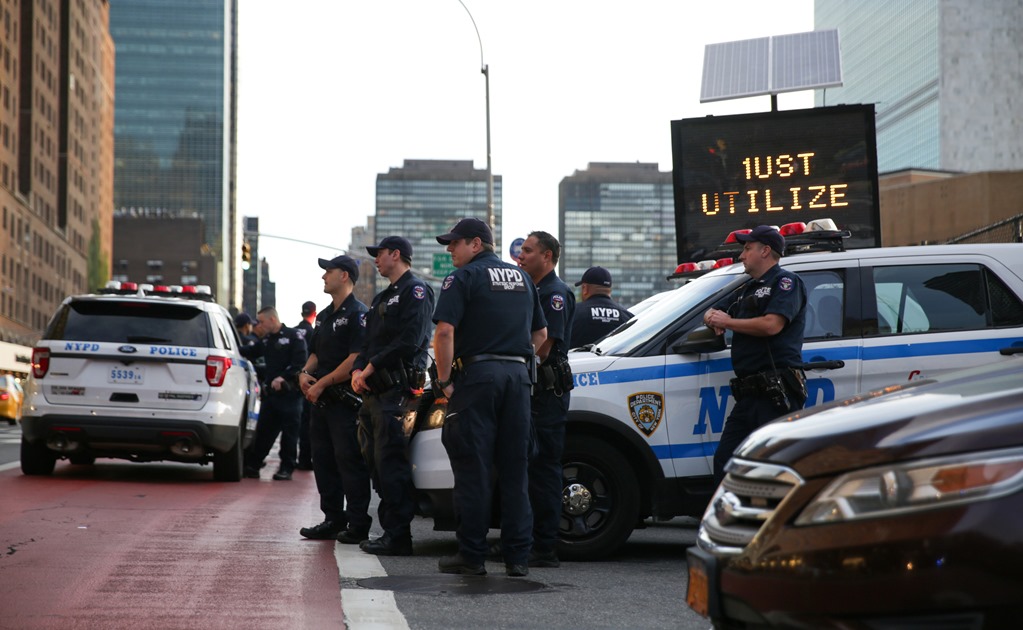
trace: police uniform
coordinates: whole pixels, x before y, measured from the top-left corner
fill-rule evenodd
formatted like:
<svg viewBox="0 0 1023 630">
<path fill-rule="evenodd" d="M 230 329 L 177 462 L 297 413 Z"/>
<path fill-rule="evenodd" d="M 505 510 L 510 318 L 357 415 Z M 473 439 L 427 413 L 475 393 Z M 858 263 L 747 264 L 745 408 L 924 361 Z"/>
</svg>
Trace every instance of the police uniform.
<svg viewBox="0 0 1023 630">
<path fill-rule="evenodd" d="M 410 551 L 411 541 L 410 525 L 415 513 L 415 501 L 411 467 L 407 452 L 407 441 L 404 431 L 404 416 L 410 404 L 416 399 L 413 392 L 420 393 L 427 364 L 431 314 L 434 306 L 434 294 L 430 286 L 407 270 L 398 280 L 376 295 L 366 316 L 366 339 L 352 370 L 364 370 L 371 362 L 374 371 L 366 378 L 370 391 L 363 394 L 363 405 L 359 414 L 362 449 L 379 496 L 378 518 L 385 535 L 369 544 L 389 546 L 393 542 L 397 547 L 377 550 L 386 555 L 400 549 Z"/>
<path fill-rule="evenodd" d="M 572 325 L 572 333 L 570 347 L 574 348 L 594 343 L 625 322 L 633 318 L 632 313 L 611 299 L 609 295 L 595 294 L 577 305 Z"/>
<path fill-rule="evenodd" d="M 311 458 L 312 448 L 311 448 L 309 428 L 311 403 L 307 400 L 303 399 L 302 406 L 302 411 L 300 419 L 299 437 L 298 458 L 298 468 L 301 470 L 307 470 L 312 468 Z M 302 336 L 307 346 L 307 350 L 311 351 L 311 344 L 314 328 L 304 317 L 295 327 L 296 331 Z"/>
<path fill-rule="evenodd" d="M 296 330 L 282 325 L 277 332 L 268 334 L 261 340 L 262 352 L 265 363 L 260 414 L 254 441 L 246 455 L 246 468 L 250 476 L 262 466 L 279 433 L 281 437 L 280 452 L 280 474 L 290 475 L 297 463 L 297 445 L 302 395 L 297 385 L 297 375 L 304 365 L 307 358 L 306 344 Z M 285 381 L 280 390 L 274 390 L 270 384 L 278 377 L 282 377 Z"/>
<path fill-rule="evenodd" d="M 731 352 L 733 369 L 736 375 L 731 384 L 732 392 L 737 401 L 725 424 L 714 459 L 715 482 L 719 482 L 724 476 L 724 467 L 740 443 L 757 428 L 784 414 L 800 409 L 806 401 L 805 378 L 802 373 L 802 346 L 805 317 L 806 289 L 799 276 L 775 264 L 759 278 L 751 281 L 742 288 L 737 299 L 730 296 L 714 307 L 726 311 L 734 318 L 749 319 L 768 314 L 778 314 L 786 320 L 786 324 L 778 334 L 766 338 L 734 332 Z M 784 386 L 786 400 L 781 401 L 767 389 L 765 376 L 779 375 Z"/>
<path fill-rule="evenodd" d="M 482 566 L 488 547 L 486 537 L 491 521 L 492 474 L 496 468 L 501 499 L 501 543 L 507 564 L 525 565 L 531 545 L 532 515 L 528 493 L 529 418 L 531 381 L 527 362 L 533 358 L 532 333 L 547 326 L 534 285 L 520 268 L 501 261 L 494 252 L 483 251 L 444 280 L 433 320 L 454 326 L 454 387 L 442 433 L 442 441 L 450 459 L 455 482 L 452 498 L 458 515 L 457 535 L 460 555 L 470 564 Z"/>
<path fill-rule="evenodd" d="M 357 408 L 324 392 L 310 410 L 310 435 L 314 475 L 325 520 L 340 530 L 346 525 L 354 532 L 367 533 L 373 521 L 368 513 L 370 501 L 370 482 L 369 471 L 361 454 L 358 439 Z M 364 339 L 366 306 L 350 293 L 335 310 L 332 302 L 317 314 L 317 323 L 310 344 L 310 352 L 316 355 L 317 365 L 311 376 L 318 380 L 334 371 L 350 354 L 359 350 Z"/>
<path fill-rule="evenodd" d="M 531 414 L 536 440 L 536 451 L 529 463 L 529 494 L 533 517 L 533 549 L 539 554 L 553 554 L 557 545 L 563 493 L 562 457 L 565 440 L 565 428 L 570 399 L 571 373 L 567 360 L 568 342 L 572 335 L 573 318 L 576 308 L 574 292 L 551 270 L 537 285 L 539 300 L 547 325 L 547 340 L 555 340 L 539 372 L 539 377 L 531 401 Z"/>
</svg>

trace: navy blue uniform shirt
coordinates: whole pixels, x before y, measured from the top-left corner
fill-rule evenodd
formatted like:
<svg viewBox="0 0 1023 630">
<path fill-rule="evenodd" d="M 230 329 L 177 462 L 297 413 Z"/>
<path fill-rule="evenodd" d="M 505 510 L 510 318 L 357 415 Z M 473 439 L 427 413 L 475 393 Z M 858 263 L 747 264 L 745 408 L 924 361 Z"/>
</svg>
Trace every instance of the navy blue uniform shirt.
<svg viewBox="0 0 1023 630">
<path fill-rule="evenodd" d="M 573 319 L 575 311 L 575 296 L 571 289 L 552 271 L 541 280 L 537 286 L 541 307 L 547 323 L 547 338 L 556 340 L 548 355 L 548 360 L 561 359 L 566 358 L 572 333 Z"/>
<path fill-rule="evenodd" d="M 577 305 L 572 325 L 571 348 L 579 347 L 593 343 L 633 317 L 632 313 L 606 295 L 598 294 L 591 297 Z"/>
<path fill-rule="evenodd" d="M 264 382 L 268 385 L 279 376 L 291 382 L 305 364 L 307 357 L 306 344 L 296 330 L 282 325 L 276 333 L 267 334 L 262 340 L 266 364 Z"/>
<path fill-rule="evenodd" d="M 352 369 L 363 369 L 371 362 L 375 369 L 398 370 L 408 365 L 422 369 L 426 367 L 430 328 L 430 318 L 434 304 L 434 295 L 431 287 L 408 270 L 398 280 L 376 295 L 366 316 L 367 331 L 365 341 Z"/>
<path fill-rule="evenodd" d="M 317 367 L 313 375 L 317 380 L 335 370 L 352 352 L 357 352 L 361 348 L 365 333 L 365 314 L 368 308 L 351 293 L 335 310 L 332 303 L 318 313 L 316 326 L 309 345 L 310 353 L 317 356 Z"/>
<path fill-rule="evenodd" d="M 786 324 L 778 334 L 768 337 L 758 337 L 734 332 L 731 352 L 733 368 L 737 376 L 742 377 L 772 369 L 772 357 L 774 368 L 799 367 L 803 364 L 802 348 L 805 318 L 806 288 L 798 275 L 784 269 L 779 265 L 775 265 L 760 278 L 747 283 L 741 291 L 737 300 L 731 296 L 716 307 L 726 310 L 732 318 L 748 319 L 768 314 L 776 314 L 785 318 Z"/>
<path fill-rule="evenodd" d="M 433 318 L 434 322 L 445 322 L 455 326 L 454 357 L 459 358 L 485 354 L 496 354 L 529 357 L 533 356 L 532 332 L 545 328 L 547 324 L 540 306 L 537 291 L 530 278 L 519 267 L 501 261 L 494 252 L 485 251 L 478 254 L 467 264 L 445 278 Z"/>
</svg>

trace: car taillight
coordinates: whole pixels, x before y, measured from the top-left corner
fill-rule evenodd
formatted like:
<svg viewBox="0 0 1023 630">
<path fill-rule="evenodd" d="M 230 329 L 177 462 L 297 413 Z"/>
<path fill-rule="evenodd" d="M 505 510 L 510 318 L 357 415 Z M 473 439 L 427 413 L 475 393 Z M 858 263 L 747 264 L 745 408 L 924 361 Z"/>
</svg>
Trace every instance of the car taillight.
<svg viewBox="0 0 1023 630">
<path fill-rule="evenodd" d="M 11 395 L 7 392 L 0 392 L 0 401 L 5 401 L 9 399 Z"/>
<path fill-rule="evenodd" d="M 43 378 L 48 372 L 50 361 L 50 350 L 47 348 L 34 348 L 32 356 L 32 370 L 34 378 Z"/>
<path fill-rule="evenodd" d="M 219 387 L 223 385 L 227 373 L 232 364 L 231 359 L 227 357 L 211 356 L 206 359 L 206 365 L 205 376 L 208 383 L 211 387 Z"/>
</svg>

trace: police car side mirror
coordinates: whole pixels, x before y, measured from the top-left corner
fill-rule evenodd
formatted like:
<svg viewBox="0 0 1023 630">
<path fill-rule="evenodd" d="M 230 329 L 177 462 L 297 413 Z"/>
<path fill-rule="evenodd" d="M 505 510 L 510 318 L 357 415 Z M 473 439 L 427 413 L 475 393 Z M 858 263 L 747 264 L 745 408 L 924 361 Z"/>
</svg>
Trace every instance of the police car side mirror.
<svg viewBox="0 0 1023 630">
<path fill-rule="evenodd" d="M 672 345 L 672 350 L 678 354 L 701 353 L 711 353 L 725 350 L 727 346 L 723 335 L 719 335 L 705 326 L 701 325 L 688 334 L 684 339 Z"/>
</svg>

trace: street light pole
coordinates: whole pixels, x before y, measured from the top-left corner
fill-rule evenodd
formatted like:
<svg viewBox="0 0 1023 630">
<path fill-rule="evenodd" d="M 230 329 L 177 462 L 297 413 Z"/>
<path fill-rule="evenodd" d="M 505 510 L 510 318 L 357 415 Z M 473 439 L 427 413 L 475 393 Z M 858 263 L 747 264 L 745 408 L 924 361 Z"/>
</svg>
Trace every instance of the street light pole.
<svg viewBox="0 0 1023 630">
<path fill-rule="evenodd" d="M 481 60 L 481 72 L 485 78 L 486 102 L 486 128 L 487 162 L 486 170 L 487 178 L 487 221 L 496 236 L 495 215 L 493 193 L 493 179 L 491 155 L 490 112 L 489 79 L 489 66 L 484 63 L 483 48 L 481 38 L 473 16 L 462 0 L 458 0 L 468 14 L 476 32 L 480 48 Z"/>
</svg>

